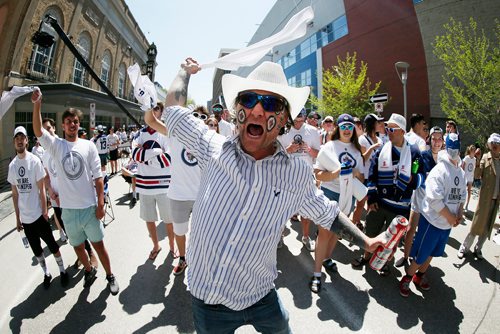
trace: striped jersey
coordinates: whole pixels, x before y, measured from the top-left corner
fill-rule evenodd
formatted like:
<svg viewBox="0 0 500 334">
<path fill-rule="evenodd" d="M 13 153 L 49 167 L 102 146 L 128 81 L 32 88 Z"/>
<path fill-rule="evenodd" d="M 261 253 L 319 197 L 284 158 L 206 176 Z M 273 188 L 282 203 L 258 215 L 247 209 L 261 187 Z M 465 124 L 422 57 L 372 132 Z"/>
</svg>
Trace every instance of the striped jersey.
<svg viewBox="0 0 500 334">
<path fill-rule="evenodd" d="M 170 172 L 170 157 L 168 153 L 168 138 L 148 127 L 141 129 L 134 139 L 132 145 L 133 149 L 132 154 L 132 159 L 138 163 L 138 169 L 135 175 L 136 181 L 136 189 L 138 193 L 143 194 L 151 195 L 167 193 L 169 186 L 171 177 Z"/>
<path fill-rule="evenodd" d="M 201 171 L 200 189 L 193 208 L 190 237 L 187 252 L 188 271 L 187 276 L 189 289 L 193 296 L 209 304 L 222 304 L 234 310 L 242 310 L 254 304 L 261 299 L 273 288 L 277 276 L 276 257 L 276 248 L 287 219 L 296 213 L 308 217 L 317 224 L 329 230 L 339 211 L 337 203 L 331 202 L 317 189 L 312 167 L 300 159 L 289 155 L 276 140 L 276 153 L 258 161 L 243 151 L 238 136 L 227 139 L 197 122 L 189 109 L 178 107 L 169 107 L 164 114 L 164 120 L 171 136 L 175 137 L 197 158 Z M 223 208 L 216 204 L 222 201 L 230 204 Z"/>
</svg>

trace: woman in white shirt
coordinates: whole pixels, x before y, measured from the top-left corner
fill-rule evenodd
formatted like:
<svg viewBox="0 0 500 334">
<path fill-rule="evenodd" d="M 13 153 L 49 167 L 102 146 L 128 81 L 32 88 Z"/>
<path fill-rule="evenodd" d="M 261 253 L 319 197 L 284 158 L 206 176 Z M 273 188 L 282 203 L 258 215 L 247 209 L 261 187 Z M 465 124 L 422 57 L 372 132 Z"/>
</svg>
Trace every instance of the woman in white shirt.
<svg viewBox="0 0 500 334">
<path fill-rule="evenodd" d="M 341 210 L 348 216 L 354 209 L 354 197 L 348 195 L 351 198 L 340 198 L 347 195 L 343 192 L 352 193 L 344 190 L 348 188 L 347 182 L 355 176 L 363 183 L 363 159 L 355 130 L 354 119 L 349 114 L 344 114 L 339 117 L 337 122 L 338 126 L 334 131 L 332 140 L 322 146 L 320 152 L 323 151 L 331 156 L 337 157 L 342 168 L 332 171 L 328 170 L 317 158 L 314 169 L 317 180 L 322 182 L 321 188 L 326 196 L 331 200 L 337 201 Z M 321 270 L 322 264 L 328 272 L 337 272 L 336 264 L 330 257 L 337 243 L 338 236 L 318 226 L 318 235 L 315 253 L 315 262 L 314 273 L 310 283 L 310 288 L 312 292 L 319 293 L 321 286 Z M 341 185 L 341 181 L 346 183 Z M 347 202 L 347 206 L 342 204 Z"/>
<path fill-rule="evenodd" d="M 467 184 L 467 199 L 465 207 L 465 211 L 468 211 L 468 207 L 471 195 L 472 189 L 472 184 L 474 180 L 474 172 L 476 164 L 476 159 L 474 155 L 475 153 L 475 145 L 471 145 L 466 149 L 466 154 L 464 158 L 461 166 L 465 173 L 465 177 Z"/>
</svg>

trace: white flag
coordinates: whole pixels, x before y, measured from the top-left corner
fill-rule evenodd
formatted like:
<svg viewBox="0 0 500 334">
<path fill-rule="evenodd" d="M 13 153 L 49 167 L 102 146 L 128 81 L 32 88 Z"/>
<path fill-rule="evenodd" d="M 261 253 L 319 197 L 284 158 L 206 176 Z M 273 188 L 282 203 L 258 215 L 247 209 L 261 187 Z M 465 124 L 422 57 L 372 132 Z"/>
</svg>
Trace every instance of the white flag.
<svg viewBox="0 0 500 334">
<path fill-rule="evenodd" d="M 154 85 L 151 81 L 147 75 L 141 75 L 140 67 L 136 62 L 134 65 L 129 67 L 127 71 L 129 77 L 131 82 L 134 87 L 134 95 L 140 104 L 143 111 L 146 111 L 155 107 L 157 103 L 157 98 L 156 89 Z"/>
<path fill-rule="evenodd" d="M 3 116 L 10 108 L 13 104 L 14 101 L 19 97 L 28 93 L 29 93 L 33 92 L 34 88 L 35 87 L 30 87 L 26 86 L 22 87 L 17 86 L 13 86 L 11 90 L 9 91 L 4 91 L 2 94 L 0 101 L 0 120 L 1 120 Z"/>
<path fill-rule="evenodd" d="M 271 51 L 274 46 L 280 45 L 302 37 L 307 33 L 307 25 L 314 17 L 314 13 L 310 5 L 292 17 L 281 31 L 265 39 L 243 49 L 238 50 L 218 59 L 212 63 L 200 65 L 203 68 L 209 68 L 214 67 L 226 70 L 236 70 L 242 66 L 251 66 L 255 64 L 269 52 Z"/>
</svg>

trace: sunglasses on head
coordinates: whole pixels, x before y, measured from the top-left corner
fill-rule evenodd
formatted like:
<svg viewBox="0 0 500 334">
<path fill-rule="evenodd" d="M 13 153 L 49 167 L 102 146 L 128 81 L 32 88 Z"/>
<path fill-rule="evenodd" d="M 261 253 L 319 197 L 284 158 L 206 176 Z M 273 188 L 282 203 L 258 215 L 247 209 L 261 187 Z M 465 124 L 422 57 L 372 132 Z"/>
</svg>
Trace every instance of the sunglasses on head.
<svg viewBox="0 0 500 334">
<path fill-rule="evenodd" d="M 208 116 L 202 113 L 194 112 L 191 114 L 195 117 L 200 119 L 204 121 L 209 118 L 208 117 Z"/>
<path fill-rule="evenodd" d="M 339 127 L 339 129 L 343 131 L 347 130 L 352 131 L 354 129 L 354 125 L 352 124 L 341 124 Z"/>
<path fill-rule="evenodd" d="M 244 107 L 249 109 L 254 108 L 256 104 L 260 102 L 264 110 L 268 112 L 278 112 L 283 110 L 287 105 L 288 107 L 288 102 L 284 99 L 280 97 L 272 95 L 263 95 L 252 92 L 245 92 L 239 94 L 237 98 L 237 103 L 241 104 Z"/>
<path fill-rule="evenodd" d="M 212 108 L 212 111 L 215 112 L 222 112 L 223 110 L 224 109 L 219 107 L 216 107 Z"/>
</svg>

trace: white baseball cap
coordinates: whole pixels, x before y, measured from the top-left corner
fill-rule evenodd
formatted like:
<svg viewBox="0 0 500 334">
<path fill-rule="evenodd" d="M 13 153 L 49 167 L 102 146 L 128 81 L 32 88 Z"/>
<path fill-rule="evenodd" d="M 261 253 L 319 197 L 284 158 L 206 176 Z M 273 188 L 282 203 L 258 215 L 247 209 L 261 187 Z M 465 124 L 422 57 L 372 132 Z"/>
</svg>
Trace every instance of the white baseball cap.
<svg viewBox="0 0 500 334">
<path fill-rule="evenodd" d="M 394 124 L 396 125 L 405 132 L 406 132 L 406 120 L 403 115 L 393 113 L 390 117 L 386 124 Z"/>
<path fill-rule="evenodd" d="M 15 128 L 14 133 L 14 137 L 16 137 L 16 135 L 20 133 L 27 137 L 27 133 L 26 129 L 22 126 L 19 126 Z"/>
</svg>

